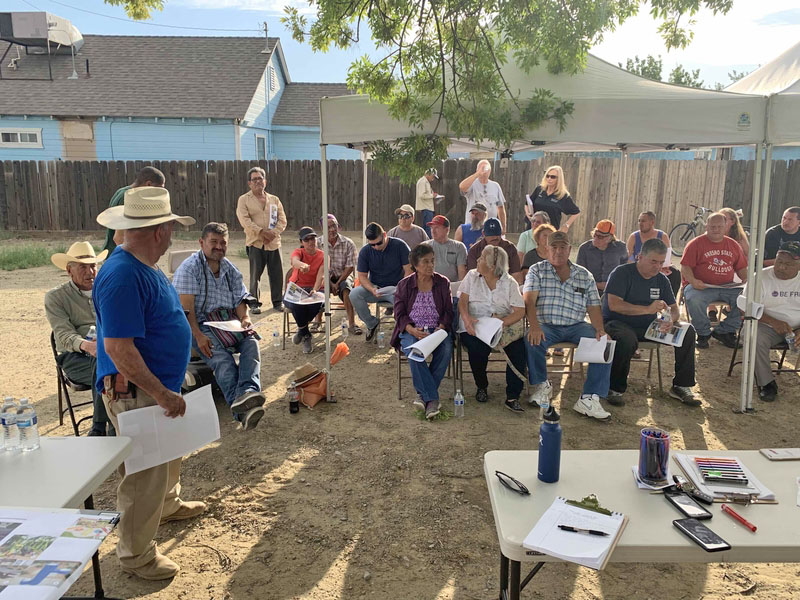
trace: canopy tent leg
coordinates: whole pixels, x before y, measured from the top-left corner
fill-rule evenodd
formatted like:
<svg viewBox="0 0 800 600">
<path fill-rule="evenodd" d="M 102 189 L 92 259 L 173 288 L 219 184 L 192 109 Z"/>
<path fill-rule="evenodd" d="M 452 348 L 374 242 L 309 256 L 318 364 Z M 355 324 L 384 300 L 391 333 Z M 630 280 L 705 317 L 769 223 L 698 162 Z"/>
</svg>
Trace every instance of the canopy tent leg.
<svg viewBox="0 0 800 600">
<path fill-rule="evenodd" d="M 621 182 L 617 189 L 621 190 L 618 194 L 616 221 L 617 230 L 619 231 L 622 226 L 626 208 L 627 176 L 629 155 L 626 150 L 622 150 L 621 173 Z"/>
<path fill-rule="evenodd" d="M 363 180 L 362 203 L 362 245 L 366 245 L 367 241 L 365 231 L 368 223 L 367 219 L 368 219 L 368 171 L 368 154 L 366 150 L 362 150 L 361 155 L 363 166 Z"/>
<path fill-rule="evenodd" d="M 320 144 L 321 156 L 321 184 L 322 206 L 322 237 L 325 242 L 323 248 L 324 291 L 325 295 L 324 313 L 325 317 L 325 333 L 326 355 L 327 374 L 326 381 L 326 398 L 330 400 L 331 378 L 332 380 L 331 365 L 331 347 L 330 338 L 331 332 L 330 291 L 329 263 L 328 222 L 327 166 L 326 145 Z"/>
</svg>

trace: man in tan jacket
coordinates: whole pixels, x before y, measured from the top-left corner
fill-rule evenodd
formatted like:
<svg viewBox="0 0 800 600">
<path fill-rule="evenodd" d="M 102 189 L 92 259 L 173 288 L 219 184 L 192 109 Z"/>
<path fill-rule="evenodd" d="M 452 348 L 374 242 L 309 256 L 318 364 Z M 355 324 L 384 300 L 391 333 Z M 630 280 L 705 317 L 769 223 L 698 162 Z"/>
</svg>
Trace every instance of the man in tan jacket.
<svg viewBox="0 0 800 600">
<path fill-rule="evenodd" d="M 238 198 L 236 215 L 245 232 L 246 238 L 245 242 L 249 261 L 250 280 L 249 291 L 251 295 L 260 301 L 259 282 L 266 266 L 268 273 L 272 306 L 277 310 L 282 309 L 283 280 L 282 262 L 280 253 L 281 235 L 288 224 L 282 204 L 277 196 L 266 193 L 266 173 L 261 167 L 253 167 L 248 172 L 248 184 L 251 190 Z M 251 313 L 257 314 L 261 312 L 261 308 L 252 308 Z"/>
</svg>

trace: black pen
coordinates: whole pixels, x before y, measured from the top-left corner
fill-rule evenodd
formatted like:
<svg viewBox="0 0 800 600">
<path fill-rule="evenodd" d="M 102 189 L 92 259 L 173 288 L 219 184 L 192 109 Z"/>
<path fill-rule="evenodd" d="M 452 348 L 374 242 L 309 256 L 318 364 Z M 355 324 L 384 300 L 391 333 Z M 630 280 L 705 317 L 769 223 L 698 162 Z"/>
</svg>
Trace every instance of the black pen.
<svg viewBox="0 0 800 600">
<path fill-rule="evenodd" d="M 603 531 L 588 529 L 574 527 L 566 525 L 558 525 L 560 530 L 578 533 L 584 533 L 597 536 L 608 536 L 609 534 Z"/>
</svg>

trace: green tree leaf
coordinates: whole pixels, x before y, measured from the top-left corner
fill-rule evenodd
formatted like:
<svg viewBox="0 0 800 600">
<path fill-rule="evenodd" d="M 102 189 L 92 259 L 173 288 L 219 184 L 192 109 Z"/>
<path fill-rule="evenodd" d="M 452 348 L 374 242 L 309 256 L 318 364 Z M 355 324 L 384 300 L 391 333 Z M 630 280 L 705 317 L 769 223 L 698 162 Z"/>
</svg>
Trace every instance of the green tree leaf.
<svg viewBox="0 0 800 600">
<path fill-rule="evenodd" d="M 132 19 L 141 20 L 149 19 L 152 15 L 152 11 L 156 10 L 161 11 L 164 6 L 164 0 L 104 0 L 105 3 L 114 6 L 122 6 L 125 10 L 126 14 Z"/>
</svg>

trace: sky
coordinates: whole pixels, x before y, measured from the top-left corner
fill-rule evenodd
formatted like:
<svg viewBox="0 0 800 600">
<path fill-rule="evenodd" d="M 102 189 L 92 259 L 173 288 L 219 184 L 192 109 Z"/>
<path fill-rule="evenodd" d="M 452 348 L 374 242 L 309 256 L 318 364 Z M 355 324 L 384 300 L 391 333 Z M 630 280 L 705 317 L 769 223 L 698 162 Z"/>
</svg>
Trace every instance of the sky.
<svg viewBox="0 0 800 600">
<path fill-rule="evenodd" d="M 284 5 L 292 1 L 301 9 L 308 10 L 308 2 L 293 0 L 165 0 L 165 10 L 155 13 L 149 22 L 129 22 L 121 7 L 110 6 L 99 0 L 0 0 L 0 9 L 4 11 L 23 11 L 44 10 L 68 19 L 84 34 L 131 35 L 263 35 L 263 21 L 267 23 L 269 36 L 280 37 L 292 81 L 321 82 L 344 82 L 350 62 L 366 53 L 374 53 L 375 49 L 368 39 L 348 51 L 332 50 L 326 54 L 313 52 L 309 45 L 295 42 L 280 21 Z M 637 55 L 642 58 L 650 54 L 662 57 L 664 79 L 677 63 L 688 69 L 699 69 L 706 88 L 717 82 L 727 85 L 729 71 L 750 71 L 774 58 L 800 40 L 800 8 L 797 0 L 734 0 L 734 6 L 726 16 L 715 16 L 704 10 L 695 16 L 695 39 L 686 50 L 666 52 L 657 32 L 657 24 L 646 12 L 626 22 L 616 31 L 609 34 L 591 52 L 615 65 Z"/>
</svg>

